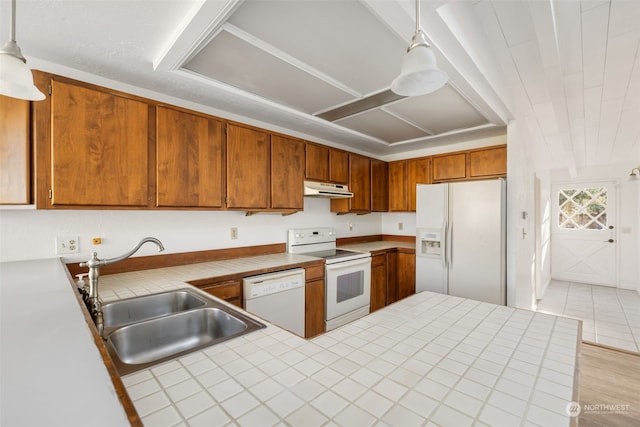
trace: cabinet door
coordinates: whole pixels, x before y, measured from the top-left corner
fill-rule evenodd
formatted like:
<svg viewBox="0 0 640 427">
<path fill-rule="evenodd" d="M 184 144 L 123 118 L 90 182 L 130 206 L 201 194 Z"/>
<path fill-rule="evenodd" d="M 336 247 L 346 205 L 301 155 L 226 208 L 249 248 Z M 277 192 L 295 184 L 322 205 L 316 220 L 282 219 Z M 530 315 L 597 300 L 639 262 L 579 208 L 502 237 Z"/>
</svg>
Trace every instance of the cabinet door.
<svg viewBox="0 0 640 427">
<path fill-rule="evenodd" d="M 324 279 L 309 281 L 306 282 L 305 291 L 305 337 L 310 338 L 316 336 L 325 332 L 324 305 L 325 294 Z"/>
<path fill-rule="evenodd" d="M 53 80 L 52 85 L 51 112 L 51 155 L 52 205 L 136 206 L 148 206 L 148 148 L 149 106 L 143 102 L 109 93 Z"/>
<path fill-rule="evenodd" d="M 307 143 L 305 149 L 305 163 L 306 161 L 305 175 L 306 179 L 326 182 L 329 178 L 329 147 L 311 143 Z"/>
<path fill-rule="evenodd" d="M 450 180 L 463 179 L 467 177 L 466 172 L 466 153 L 454 153 L 456 154 L 432 156 L 433 176 L 432 182 Z"/>
<path fill-rule="evenodd" d="M 387 270 L 386 253 L 375 255 L 372 256 L 371 279 L 371 289 L 370 312 L 373 312 L 385 306 L 387 298 Z"/>
<path fill-rule="evenodd" d="M 415 254 L 406 252 L 398 251 L 397 256 L 398 298 L 401 299 L 409 296 L 415 294 Z"/>
<path fill-rule="evenodd" d="M 303 186 L 305 166 L 305 145 L 303 141 L 288 138 L 276 135 L 271 135 L 271 207 L 275 209 L 303 209 L 303 195 L 304 191 Z"/>
<path fill-rule="evenodd" d="M 349 178 L 349 153 L 345 151 L 334 149 L 329 149 L 329 181 L 334 183 L 343 184 L 348 184 Z"/>
<path fill-rule="evenodd" d="M 416 184 L 431 184 L 430 176 L 431 158 L 420 158 L 407 161 L 407 189 L 408 211 L 416 211 Z"/>
<path fill-rule="evenodd" d="M 388 188 L 389 184 L 388 179 L 388 165 L 385 161 L 371 159 L 371 208 L 373 212 L 387 212 L 389 209 L 389 195 Z"/>
<path fill-rule="evenodd" d="M 30 137 L 30 102 L 0 95 L 0 204 L 30 204 L 31 198 Z"/>
<path fill-rule="evenodd" d="M 386 303 L 387 305 L 391 304 L 395 302 L 399 299 L 398 294 L 398 257 L 397 250 L 392 250 L 387 252 L 387 288 Z"/>
<path fill-rule="evenodd" d="M 389 189 L 389 211 L 407 211 L 408 207 L 407 198 L 407 162 L 403 160 L 401 161 L 396 161 L 388 163 Z"/>
<path fill-rule="evenodd" d="M 350 190 L 354 195 L 354 197 L 350 199 L 350 210 L 353 212 L 371 212 L 371 192 L 370 169 L 370 159 L 361 155 L 350 153 Z"/>
<path fill-rule="evenodd" d="M 218 208 L 222 207 L 222 161 L 223 123 L 212 118 L 162 107 L 157 107 L 157 205 L 172 207 L 205 207 Z"/>
<path fill-rule="evenodd" d="M 265 209 L 269 207 L 269 168 L 270 139 L 268 133 L 256 129 L 248 128 L 232 124 L 227 124 L 227 160 L 226 175 L 227 199 L 226 203 L 228 208 L 257 209 Z"/>
<path fill-rule="evenodd" d="M 471 151 L 469 154 L 469 176 L 473 178 L 479 177 L 502 176 L 506 176 L 507 158 L 507 149 L 504 147 L 494 147 L 486 149 L 482 149 Z"/>
</svg>

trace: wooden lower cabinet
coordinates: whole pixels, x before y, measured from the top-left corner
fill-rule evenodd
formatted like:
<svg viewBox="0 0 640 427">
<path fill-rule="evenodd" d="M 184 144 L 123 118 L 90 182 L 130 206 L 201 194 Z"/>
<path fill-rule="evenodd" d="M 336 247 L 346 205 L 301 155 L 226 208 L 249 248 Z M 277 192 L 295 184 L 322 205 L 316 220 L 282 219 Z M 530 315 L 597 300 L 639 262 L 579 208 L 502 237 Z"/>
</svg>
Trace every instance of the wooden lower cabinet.
<svg viewBox="0 0 640 427">
<path fill-rule="evenodd" d="M 382 253 L 380 254 L 372 254 L 371 275 L 371 289 L 370 312 L 373 312 L 387 305 L 387 253 Z"/>
<path fill-rule="evenodd" d="M 415 278 L 415 253 L 399 249 L 397 253 L 397 279 L 398 299 L 403 299 L 416 293 Z"/>
<path fill-rule="evenodd" d="M 409 249 L 400 248 L 398 249 L 392 249 L 382 252 L 377 252 L 372 255 L 371 286 L 371 296 L 370 311 L 373 312 L 408 296 L 415 294 L 415 255 L 414 251 Z"/>
<path fill-rule="evenodd" d="M 198 285 L 198 288 L 212 295 L 237 306 L 243 308 L 243 304 L 242 287 L 243 289 L 242 279 L 237 279 L 233 280 L 230 280 L 218 282 L 213 282 L 209 284 Z"/>
<path fill-rule="evenodd" d="M 324 265 L 305 268 L 305 275 L 305 337 L 310 338 L 316 336 L 325 332 L 325 320 L 324 316 L 325 302 Z"/>
</svg>

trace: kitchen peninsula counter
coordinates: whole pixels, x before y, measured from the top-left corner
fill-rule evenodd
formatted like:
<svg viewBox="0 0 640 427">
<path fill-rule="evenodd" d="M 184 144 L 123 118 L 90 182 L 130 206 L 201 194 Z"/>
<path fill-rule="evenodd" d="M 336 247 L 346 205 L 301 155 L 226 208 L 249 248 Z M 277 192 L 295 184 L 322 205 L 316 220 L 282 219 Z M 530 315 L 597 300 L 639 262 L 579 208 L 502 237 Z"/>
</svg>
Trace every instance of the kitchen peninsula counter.
<svg viewBox="0 0 640 427">
<path fill-rule="evenodd" d="M 344 425 L 421 425 L 429 421 L 439 425 L 510 425 L 569 426 L 572 420 L 564 408 L 575 398 L 576 363 L 580 336 L 579 321 L 428 292 L 422 292 L 309 341 L 272 325 L 249 334 L 121 378 L 145 426 L 202 425 Z M 48 425 L 86 425 L 88 413 L 111 413 L 110 425 L 126 425 L 126 419 L 91 337 L 60 260 L 2 264 L 2 424 L 17 425 L 22 411 Z M 210 263 L 101 276 L 101 294 L 105 301 L 188 286 L 185 282 L 209 276 L 223 263 L 234 271 L 244 265 L 281 266 L 314 260 L 310 257 L 282 254 L 242 260 Z M 37 349 L 18 350 L 19 337 L 4 335 L 11 327 L 17 331 L 26 317 L 35 325 L 24 330 L 45 354 L 31 355 Z M 26 294 L 40 296 L 52 306 L 40 313 L 37 306 L 26 308 Z M 46 337 L 45 330 L 64 330 L 65 343 Z M 56 412 L 49 409 L 56 405 L 65 410 Z M 51 292 L 51 280 L 56 281 L 56 290 Z M 7 413 L 8 404 L 17 405 Z"/>
<path fill-rule="evenodd" d="M 391 425 L 421 425 L 429 421 L 444 426 L 485 425 L 509 425 L 570 426 L 572 420 L 566 412 L 567 404 L 575 399 L 574 388 L 580 332 L 580 321 L 428 292 L 422 292 L 311 340 L 306 340 L 273 325 L 252 333 L 124 377 L 123 381 L 144 424 L 148 426 L 174 425 L 183 422 L 194 425 L 274 425 L 309 426 L 329 424 L 347 426 L 371 425 L 381 422 Z M 113 297 L 129 293 L 166 290 L 178 285 L 173 279 L 163 284 L 161 270 L 104 276 L 103 289 Z"/>
</svg>

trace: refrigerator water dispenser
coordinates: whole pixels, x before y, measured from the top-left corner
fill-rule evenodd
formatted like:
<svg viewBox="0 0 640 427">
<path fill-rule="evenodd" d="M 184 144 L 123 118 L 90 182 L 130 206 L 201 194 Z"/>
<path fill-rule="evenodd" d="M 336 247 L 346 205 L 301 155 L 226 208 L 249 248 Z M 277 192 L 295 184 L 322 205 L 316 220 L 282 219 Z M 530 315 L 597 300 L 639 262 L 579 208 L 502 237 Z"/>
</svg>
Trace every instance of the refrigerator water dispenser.
<svg viewBox="0 0 640 427">
<path fill-rule="evenodd" d="M 442 252 L 442 234 L 440 230 L 421 230 L 419 233 L 419 256 L 427 256 L 440 257 Z"/>
</svg>

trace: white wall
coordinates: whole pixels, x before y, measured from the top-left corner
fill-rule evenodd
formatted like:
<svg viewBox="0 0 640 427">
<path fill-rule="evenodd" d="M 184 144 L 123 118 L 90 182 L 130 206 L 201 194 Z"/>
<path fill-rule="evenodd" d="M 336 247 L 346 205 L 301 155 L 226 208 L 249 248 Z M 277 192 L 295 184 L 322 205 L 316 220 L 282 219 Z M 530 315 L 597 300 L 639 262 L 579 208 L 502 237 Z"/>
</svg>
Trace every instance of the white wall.
<svg viewBox="0 0 640 427">
<path fill-rule="evenodd" d="M 381 233 L 381 214 L 375 213 L 364 215 L 338 215 L 331 213 L 328 199 L 305 198 L 304 211 L 288 216 L 276 214 L 259 214 L 247 217 L 244 212 L 218 211 L 177 211 L 59 210 L 0 210 L 0 262 L 55 257 L 55 236 L 78 236 L 81 254 L 62 257 L 66 261 L 88 259 L 91 252 L 96 251 L 101 258 L 113 257 L 128 251 L 144 236 L 159 237 L 166 249 L 165 253 L 173 253 L 279 243 L 285 243 L 287 229 L 292 228 L 328 226 L 337 228 L 338 237 L 349 237 Z M 145 245 L 135 256 L 156 254 L 154 245 Z M 238 227 L 238 240 L 230 240 L 230 227 Z M 99 246 L 93 246 L 90 240 L 94 237 L 101 237 L 104 242 Z M 350 222 L 354 228 L 349 231 Z"/>
<path fill-rule="evenodd" d="M 527 143 L 530 137 L 528 130 L 524 125 L 511 121 L 508 126 L 507 132 L 508 146 L 507 179 L 507 305 L 520 308 L 531 309 L 535 307 L 536 256 L 535 233 L 535 173 L 534 162 L 527 149 Z"/>
<path fill-rule="evenodd" d="M 576 177 L 570 177 L 565 170 L 557 170 L 551 171 L 551 185 L 558 183 L 574 183 L 578 184 L 590 180 L 598 180 L 617 181 L 618 218 L 612 220 L 616 228 L 616 238 L 618 242 L 619 272 L 618 277 L 619 287 L 627 289 L 640 289 L 640 269 L 639 265 L 640 255 L 639 237 L 640 231 L 640 211 L 639 207 L 640 187 L 640 177 L 632 179 L 629 175 L 631 168 L 637 166 L 637 160 L 624 164 L 585 168 L 579 169 Z"/>
</svg>

